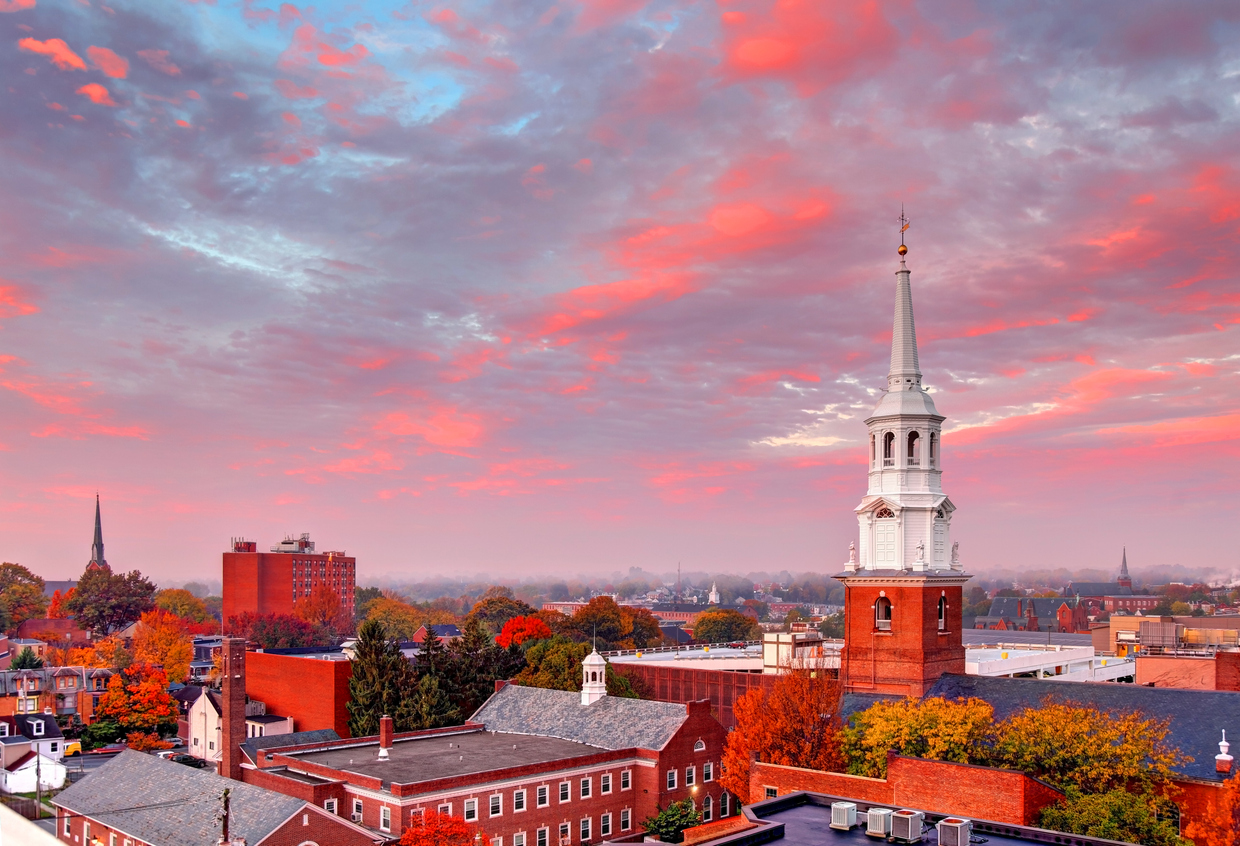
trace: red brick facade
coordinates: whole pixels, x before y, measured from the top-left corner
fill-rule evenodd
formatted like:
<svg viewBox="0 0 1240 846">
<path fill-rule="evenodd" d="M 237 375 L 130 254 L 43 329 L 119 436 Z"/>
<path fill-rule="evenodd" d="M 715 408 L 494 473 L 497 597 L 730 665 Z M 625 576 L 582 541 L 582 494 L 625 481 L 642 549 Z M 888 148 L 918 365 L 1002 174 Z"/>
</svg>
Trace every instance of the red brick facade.
<svg viewBox="0 0 1240 846">
<path fill-rule="evenodd" d="M 1135 682 L 1139 685 L 1205 690 L 1240 691 L 1240 652 L 1220 651 L 1213 655 L 1158 655 L 1138 654 L 1136 659 Z"/>
<path fill-rule="evenodd" d="M 333 729 L 342 737 L 349 737 L 347 704 L 349 700 L 349 684 L 352 669 L 350 661 L 334 661 L 294 656 L 249 652 L 246 657 L 246 690 L 250 697 L 266 703 L 268 713 L 294 718 L 294 731 Z"/>
<path fill-rule="evenodd" d="M 860 572 L 839 578 L 845 584 L 846 630 L 841 672 L 847 691 L 915 696 L 920 697 L 945 673 L 965 673 L 965 653 L 961 636 L 962 584 L 970 577 L 938 578 L 913 574 L 884 577 Z M 891 601 L 890 627 L 880 627 L 875 616 L 876 604 L 881 600 Z M 939 600 L 946 601 L 944 625 L 940 629 Z"/>
<path fill-rule="evenodd" d="M 259 614 L 292 614 L 295 599 L 308 595 L 316 585 L 325 584 L 337 592 L 349 616 L 354 614 L 355 559 L 334 553 L 286 552 L 269 553 L 253 552 L 224 552 L 222 565 L 223 583 L 223 617 L 226 622 L 233 616 L 248 612 Z"/>
<path fill-rule="evenodd" d="M 569 825 L 568 844 L 577 846 L 640 831 L 641 822 L 671 802 L 691 797 L 703 811 L 709 804 L 712 819 L 717 819 L 724 808 L 724 791 L 718 780 L 726 731 L 711 714 L 708 702 L 687 704 L 687 719 L 662 750 L 598 750 L 573 758 L 409 785 L 383 783 L 374 778 L 336 770 L 299 759 L 291 750 L 265 750 L 273 759 L 258 762 L 263 769 L 244 768 L 243 781 L 322 805 L 333 800 L 336 813 L 349 818 L 360 811 L 362 825 L 397 838 L 423 809 L 442 809 L 478 825 L 488 838 L 503 838 L 503 846 L 539 846 L 539 830 L 546 832 L 546 846 L 560 846 L 560 826 Z M 284 767 L 333 780 L 317 786 L 279 775 Z M 425 736 L 429 731 L 395 735 L 397 749 L 403 739 Z M 436 730 L 435 735 L 477 729 L 473 726 Z M 499 814 L 490 815 L 492 796 L 499 796 Z M 469 819 L 465 803 L 476 802 L 476 817 Z M 728 796 L 726 811 L 736 813 L 736 802 Z M 538 803 L 539 787 L 546 788 L 546 804 Z M 568 784 L 568 801 L 559 801 L 563 784 Z M 349 746 L 363 741 L 339 741 L 329 746 Z M 519 792 L 524 792 L 522 811 L 516 809 Z M 588 796 L 582 796 L 582 780 L 588 780 Z M 674 786 L 669 788 L 669 771 L 675 771 Z M 513 839 L 520 834 L 524 844 Z"/>
<path fill-rule="evenodd" d="M 801 791 L 827 794 L 898 808 L 909 808 L 1018 825 L 1036 825 L 1041 809 L 1063 798 L 1063 794 L 1048 785 L 1021 772 L 907 757 L 889 753 L 887 779 L 876 779 L 760 763 L 752 764 L 750 780 L 750 802 L 757 802 L 769 797 L 768 790 L 773 788 L 778 796 Z"/>
<path fill-rule="evenodd" d="M 723 726 L 729 729 L 736 725 L 733 709 L 735 701 L 749 691 L 758 688 L 769 689 L 777 679 L 775 675 L 700 668 L 666 666 L 659 664 L 612 664 L 621 675 L 634 679 L 645 697 L 664 702 L 685 703 L 703 700 L 709 701 L 712 711 Z"/>
</svg>

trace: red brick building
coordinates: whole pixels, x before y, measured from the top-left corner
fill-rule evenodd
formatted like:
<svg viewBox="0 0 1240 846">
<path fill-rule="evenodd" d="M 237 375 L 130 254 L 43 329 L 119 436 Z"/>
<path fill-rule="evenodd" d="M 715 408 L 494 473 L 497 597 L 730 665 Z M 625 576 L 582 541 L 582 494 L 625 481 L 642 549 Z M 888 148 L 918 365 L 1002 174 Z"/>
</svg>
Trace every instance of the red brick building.
<svg viewBox="0 0 1240 846">
<path fill-rule="evenodd" d="M 223 617 L 226 622 L 232 617 L 247 612 L 258 614 L 291 614 L 296 600 L 309 596 L 314 587 L 326 585 L 338 594 L 343 609 L 352 617 L 355 605 L 356 559 L 337 551 L 316 552 L 314 543 L 306 533 L 297 538 L 287 538 L 268 552 L 258 552 L 256 542 L 234 538 L 230 551 L 223 554 Z"/>
<path fill-rule="evenodd" d="M 313 656 L 275 654 L 251 651 L 246 654 L 245 686 L 250 698 L 264 702 L 269 712 L 292 718 L 297 731 L 332 729 L 343 738 L 349 737 L 347 707 L 352 666 L 349 660 L 330 660 Z"/>
</svg>

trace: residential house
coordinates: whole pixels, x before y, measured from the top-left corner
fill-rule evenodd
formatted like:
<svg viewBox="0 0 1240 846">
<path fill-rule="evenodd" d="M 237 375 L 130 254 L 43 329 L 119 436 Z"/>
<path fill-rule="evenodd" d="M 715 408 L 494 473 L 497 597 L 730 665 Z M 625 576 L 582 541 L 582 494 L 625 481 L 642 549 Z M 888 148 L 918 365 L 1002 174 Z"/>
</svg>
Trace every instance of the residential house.
<svg viewBox="0 0 1240 846">
<path fill-rule="evenodd" d="M 57 809 L 56 835 L 67 844 L 106 844 L 110 846 L 174 846 L 217 843 L 222 835 L 223 792 L 229 790 L 229 833 L 234 843 L 244 842 L 250 846 L 318 846 L 372 846 L 384 840 L 365 829 L 303 800 L 223 778 L 207 770 L 196 769 L 137 752 L 125 751 L 93 773 L 55 796 L 51 801 Z"/>
<path fill-rule="evenodd" d="M 75 666 L 71 667 L 46 667 L 34 670 L 0 671 L 0 716 L 49 712 L 55 715 L 77 715 L 84 722 L 90 722 L 112 674 L 107 670 Z"/>
<path fill-rule="evenodd" d="M 65 738 L 54 716 L 49 714 L 32 714 L 0 717 L 0 731 L 12 736 L 21 736 L 30 741 L 32 750 L 54 761 L 61 761 L 64 756 Z"/>
<path fill-rule="evenodd" d="M 456 625 L 450 624 L 439 624 L 429 626 L 423 625 L 414 633 L 411 639 L 414 644 L 423 644 L 428 636 L 428 632 L 433 632 L 445 645 L 462 637 L 462 633 Z"/>
<path fill-rule="evenodd" d="M 63 786 L 67 777 L 66 767 L 59 761 L 51 759 L 30 749 L 0 770 L 0 792 L 9 793 L 32 793 L 39 789 L 45 791 L 58 790 Z"/>
</svg>

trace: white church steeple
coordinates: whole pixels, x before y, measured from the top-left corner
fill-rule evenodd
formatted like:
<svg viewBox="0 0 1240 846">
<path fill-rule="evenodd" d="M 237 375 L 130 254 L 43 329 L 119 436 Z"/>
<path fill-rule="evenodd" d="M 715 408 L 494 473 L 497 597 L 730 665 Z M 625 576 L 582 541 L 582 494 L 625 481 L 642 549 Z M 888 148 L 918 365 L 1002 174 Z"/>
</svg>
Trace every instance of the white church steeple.
<svg viewBox="0 0 1240 846">
<path fill-rule="evenodd" d="M 911 273 L 906 264 L 907 249 L 902 242 L 899 251 L 891 357 L 886 390 L 865 422 L 869 429 L 869 481 L 867 493 L 856 510 L 860 531 L 859 556 L 851 556 L 846 571 L 873 570 L 925 571 L 963 569 L 950 543 L 950 522 L 954 507 L 941 488 L 941 429 L 945 418 L 937 412 L 933 399 L 922 386 L 911 293 Z"/>
</svg>

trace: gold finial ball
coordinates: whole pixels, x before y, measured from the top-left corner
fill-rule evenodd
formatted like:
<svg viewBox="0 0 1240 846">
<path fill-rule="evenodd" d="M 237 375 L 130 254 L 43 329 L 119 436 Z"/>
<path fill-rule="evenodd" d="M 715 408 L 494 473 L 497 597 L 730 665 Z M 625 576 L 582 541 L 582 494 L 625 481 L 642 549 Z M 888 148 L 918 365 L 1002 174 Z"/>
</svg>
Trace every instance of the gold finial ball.
<svg viewBox="0 0 1240 846">
<path fill-rule="evenodd" d="M 898 254 L 903 257 L 907 254 L 908 250 L 907 246 L 902 243 L 898 249 Z"/>
</svg>

